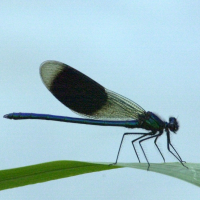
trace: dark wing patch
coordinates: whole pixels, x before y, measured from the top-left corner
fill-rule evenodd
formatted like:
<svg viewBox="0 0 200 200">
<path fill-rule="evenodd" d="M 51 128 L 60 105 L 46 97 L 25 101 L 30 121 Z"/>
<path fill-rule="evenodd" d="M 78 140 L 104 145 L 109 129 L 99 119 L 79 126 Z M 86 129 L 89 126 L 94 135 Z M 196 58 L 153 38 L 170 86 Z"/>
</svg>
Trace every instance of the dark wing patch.
<svg viewBox="0 0 200 200">
<path fill-rule="evenodd" d="M 55 61 L 47 61 L 41 64 L 40 72 L 42 79 L 44 83 L 51 93 L 61 102 L 66 106 L 74 111 L 84 115 L 91 115 L 100 109 L 104 105 L 106 104 L 107 99 L 107 95 L 105 91 L 105 88 L 87 76 L 75 69 L 63 63 Z"/>
</svg>

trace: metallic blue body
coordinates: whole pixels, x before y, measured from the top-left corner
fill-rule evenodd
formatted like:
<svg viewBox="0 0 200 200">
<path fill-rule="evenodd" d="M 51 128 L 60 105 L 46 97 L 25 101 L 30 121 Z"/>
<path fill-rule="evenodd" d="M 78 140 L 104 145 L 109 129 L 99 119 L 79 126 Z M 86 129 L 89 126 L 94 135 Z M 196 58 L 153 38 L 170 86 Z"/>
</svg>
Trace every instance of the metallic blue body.
<svg viewBox="0 0 200 200">
<path fill-rule="evenodd" d="M 130 128 L 140 128 L 153 131 L 152 132 L 152 134 L 154 134 L 158 131 L 163 131 L 163 130 L 166 126 L 167 122 L 163 122 L 158 116 L 151 112 L 146 112 L 145 115 L 141 115 L 139 119 L 140 120 L 99 120 L 83 118 L 75 118 L 64 116 L 59 116 L 46 114 L 26 113 L 11 113 L 4 116 L 6 118 L 17 120 L 28 119 L 32 119 L 49 120 L 56 121 L 73 123 L 86 124 L 92 125 L 107 126 L 116 126 Z"/>
<path fill-rule="evenodd" d="M 64 122 L 76 123 L 83 124 L 95 125 L 104 126 L 117 126 L 129 128 L 142 128 L 138 126 L 140 124 L 138 120 L 123 121 L 99 120 L 90 119 L 82 118 L 75 118 L 64 116 L 60 116 L 45 114 L 26 113 L 11 113 L 4 116 L 6 118 L 17 120 L 28 119 L 33 119 L 48 120 Z"/>
</svg>

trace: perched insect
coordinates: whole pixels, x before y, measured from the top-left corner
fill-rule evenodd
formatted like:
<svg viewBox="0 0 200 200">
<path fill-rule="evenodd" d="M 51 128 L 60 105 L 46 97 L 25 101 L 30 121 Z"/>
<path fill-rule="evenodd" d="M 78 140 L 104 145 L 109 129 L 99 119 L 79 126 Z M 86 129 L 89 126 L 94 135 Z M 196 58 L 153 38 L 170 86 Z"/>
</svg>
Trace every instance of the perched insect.
<svg viewBox="0 0 200 200">
<path fill-rule="evenodd" d="M 151 112 L 146 112 L 144 109 L 134 102 L 124 97 L 105 88 L 87 76 L 75 69 L 63 63 L 55 61 L 47 61 L 42 63 L 40 69 L 40 74 L 44 84 L 47 88 L 59 101 L 72 110 L 79 114 L 93 119 L 67 117 L 44 114 L 24 113 L 11 113 L 3 116 L 6 118 L 18 120 L 23 119 L 33 119 L 50 120 L 74 123 L 107 126 L 118 126 L 130 128 L 141 128 L 150 132 L 144 133 L 124 133 L 120 144 L 116 160 L 113 164 L 117 164 L 118 159 L 124 137 L 127 135 L 141 135 L 141 136 L 133 140 L 132 143 L 134 150 L 139 162 L 140 162 L 134 143 L 138 140 L 143 153 L 148 165 L 149 170 L 150 164 L 142 146 L 143 141 L 155 138 L 154 142 L 165 163 L 165 159 L 157 144 L 157 140 L 163 133 L 165 130 L 167 137 L 167 147 L 169 152 L 185 167 L 184 162 L 176 150 L 171 143 L 170 138 L 170 131 L 174 133 L 178 130 L 179 126 L 176 118 L 172 117 L 169 118 L 169 122 L 162 121 L 158 116 Z M 170 148 L 174 149 L 173 153 Z"/>
</svg>

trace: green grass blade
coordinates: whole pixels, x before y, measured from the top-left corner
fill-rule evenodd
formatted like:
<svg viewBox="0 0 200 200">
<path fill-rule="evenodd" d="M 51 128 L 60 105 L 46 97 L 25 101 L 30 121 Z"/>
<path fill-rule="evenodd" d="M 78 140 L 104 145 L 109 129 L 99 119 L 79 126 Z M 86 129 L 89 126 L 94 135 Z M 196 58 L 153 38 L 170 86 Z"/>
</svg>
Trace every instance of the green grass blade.
<svg viewBox="0 0 200 200">
<path fill-rule="evenodd" d="M 23 186 L 31 184 L 39 183 L 57 179 L 80 175 L 82 174 L 96 172 L 106 170 L 114 169 L 122 167 L 127 167 L 145 170 L 147 170 L 147 163 L 119 163 L 116 165 L 107 165 L 110 163 L 93 163 L 74 161 L 55 161 L 53 162 L 45 163 L 29 166 L 24 167 L 5 170 L 0 171 L 0 190 Z M 165 163 L 161 164 L 157 163 L 151 163 L 149 171 L 155 172 L 167 175 L 186 181 L 200 187 L 200 164 L 192 163 L 186 163 L 186 165 L 189 169 L 184 168 L 180 163 Z"/>
</svg>

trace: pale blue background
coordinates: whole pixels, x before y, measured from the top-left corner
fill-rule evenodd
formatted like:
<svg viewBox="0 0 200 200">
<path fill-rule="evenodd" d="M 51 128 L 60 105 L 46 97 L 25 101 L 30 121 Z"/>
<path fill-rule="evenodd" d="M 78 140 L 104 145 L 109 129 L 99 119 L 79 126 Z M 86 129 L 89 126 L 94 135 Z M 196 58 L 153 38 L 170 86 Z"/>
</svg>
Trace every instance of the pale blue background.
<svg viewBox="0 0 200 200">
<path fill-rule="evenodd" d="M 30 112 L 54 114 L 78 117 L 54 98 L 43 85 L 39 75 L 39 65 L 46 60 L 57 60 L 70 65 L 91 77 L 104 86 L 135 101 L 144 108 L 157 113 L 166 120 L 171 116 L 179 117 L 180 129 L 177 134 L 173 136 L 172 142 L 184 160 L 188 162 L 200 162 L 200 67 L 200 1 L 179 1 L 175 0 L 149 1 L 118 0 L 118 1 L 91 0 L 77 1 L 62 0 L 52 1 L 17 1 L 3 0 L 0 4 L 0 100 L 0 116 L 12 112 Z M 0 169 L 5 169 L 58 160 L 75 160 L 105 162 L 114 162 L 122 134 L 130 130 L 123 128 L 104 127 L 68 124 L 64 123 L 32 120 L 20 121 L 11 121 L 1 118 L 0 151 Z M 61 199 L 138 199 L 142 200 L 151 199 L 199 199 L 200 191 L 198 187 L 170 177 L 150 172 L 133 169 L 120 169 L 89 174 L 33 185 L 2 191 L 0 195 L 0 199 L 12 200 L 39 199 L 46 200 Z M 129 137 L 125 141 L 119 161 L 124 162 L 137 162 L 130 141 L 134 138 Z M 163 162 L 151 141 L 144 144 L 150 162 Z M 166 150 L 166 136 L 165 135 L 158 141 L 168 163 L 176 161 Z M 139 153 L 143 161 L 142 153 L 138 147 Z"/>
</svg>

